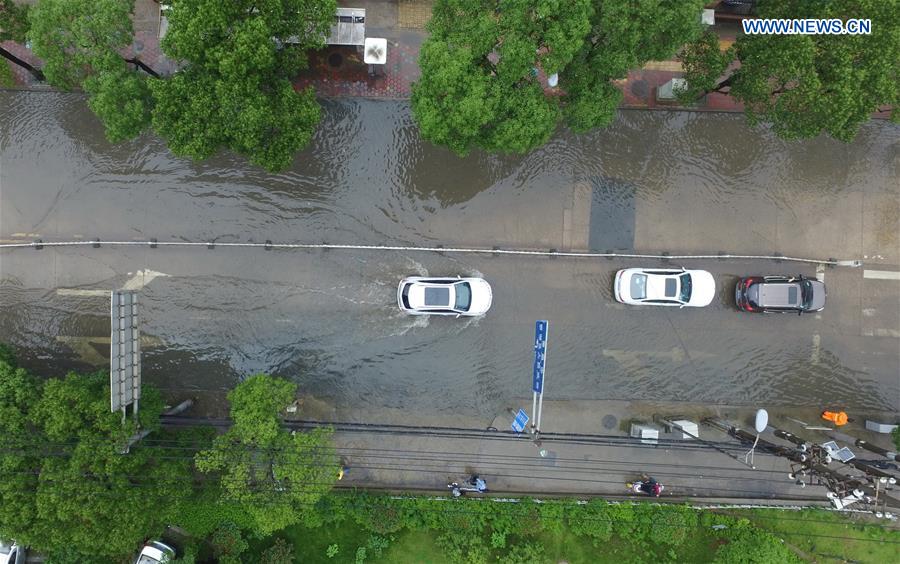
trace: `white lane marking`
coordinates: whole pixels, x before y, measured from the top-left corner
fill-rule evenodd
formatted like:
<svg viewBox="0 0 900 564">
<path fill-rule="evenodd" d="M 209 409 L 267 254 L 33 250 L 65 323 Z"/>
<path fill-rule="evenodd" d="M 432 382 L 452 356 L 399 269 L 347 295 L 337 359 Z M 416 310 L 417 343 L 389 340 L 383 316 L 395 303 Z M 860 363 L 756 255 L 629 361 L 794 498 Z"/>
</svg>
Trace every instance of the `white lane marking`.
<svg viewBox="0 0 900 564">
<path fill-rule="evenodd" d="M 821 338 L 819 334 L 814 334 L 812 344 L 813 345 L 810 360 L 811 364 L 818 364 L 820 357 L 820 346 Z"/>
<path fill-rule="evenodd" d="M 62 288 L 56 290 L 56 293 L 61 296 L 69 296 L 92 297 L 96 296 L 109 297 L 111 292 L 108 290 L 102 290 L 94 289 L 96 290 L 74 289 Z"/>
<path fill-rule="evenodd" d="M 820 262 L 817 266 L 816 271 L 816 279 L 821 282 L 824 283 L 825 279 L 825 265 L 821 263 Z"/>
<path fill-rule="evenodd" d="M 893 280 L 900 281 L 900 272 L 896 271 L 867 270 L 866 270 L 863 270 L 863 277 L 868 279 L 872 279 Z"/>
<path fill-rule="evenodd" d="M 876 328 L 863 331 L 861 336 L 876 337 L 889 337 L 900 338 L 900 330 L 892 329 Z"/>
<path fill-rule="evenodd" d="M 151 270 L 138 270 L 136 274 L 123 285 L 123 289 L 128 290 L 140 290 L 154 279 L 158 277 L 167 277 L 171 275 L 160 272 Z"/>
<path fill-rule="evenodd" d="M 863 308 L 862 310 L 862 314 L 867 317 L 871 317 L 874 316 L 877 310 L 874 308 Z"/>
</svg>

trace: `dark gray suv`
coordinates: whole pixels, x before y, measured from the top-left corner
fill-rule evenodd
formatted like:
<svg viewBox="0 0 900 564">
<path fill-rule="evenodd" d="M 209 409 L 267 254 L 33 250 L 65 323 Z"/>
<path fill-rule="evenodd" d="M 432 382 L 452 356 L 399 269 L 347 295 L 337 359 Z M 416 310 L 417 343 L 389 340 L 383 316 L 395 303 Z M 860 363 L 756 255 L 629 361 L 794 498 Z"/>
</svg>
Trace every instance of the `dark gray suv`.
<svg viewBox="0 0 900 564">
<path fill-rule="evenodd" d="M 814 279 L 809 279 L 801 276 L 758 276 L 741 278 L 736 285 L 735 298 L 737 306 L 742 310 L 750 312 L 784 312 L 799 313 L 820 311 L 824 308 L 826 297 L 826 291 L 824 283 Z"/>
</svg>

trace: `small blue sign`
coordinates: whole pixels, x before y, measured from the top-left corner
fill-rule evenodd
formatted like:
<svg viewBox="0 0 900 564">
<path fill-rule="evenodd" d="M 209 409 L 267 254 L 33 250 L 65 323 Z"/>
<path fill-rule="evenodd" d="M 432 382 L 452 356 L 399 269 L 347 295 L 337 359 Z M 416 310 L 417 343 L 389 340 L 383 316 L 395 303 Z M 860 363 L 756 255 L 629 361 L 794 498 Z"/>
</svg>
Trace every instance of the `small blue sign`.
<svg viewBox="0 0 900 564">
<path fill-rule="evenodd" d="M 520 408 L 517 413 L 514 420 L 511 425 L 513 430 L 517 433 L 522 433 L 524 430 L 529 418 L 525 411 Z"/>
<path fill-rule="evenodd" d="M 535 327 L 535 339 L 534 352 L 533 375 L 533 391 L 537 393 L 542 393 L 543 380 L 545 369 L 546 349 L 548 330 L 548 320 L 537 320 Z"/>
</svg>

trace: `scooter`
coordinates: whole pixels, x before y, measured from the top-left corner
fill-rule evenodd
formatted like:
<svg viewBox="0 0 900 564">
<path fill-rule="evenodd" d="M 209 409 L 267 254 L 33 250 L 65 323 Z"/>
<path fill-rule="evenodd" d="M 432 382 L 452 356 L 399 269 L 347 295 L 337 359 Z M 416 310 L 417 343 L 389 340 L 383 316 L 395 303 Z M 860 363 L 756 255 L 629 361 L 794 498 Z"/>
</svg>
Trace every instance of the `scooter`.
<svg viewBox="0 0 900 564">
<path fill-rule="evenodd" d="M 632 493 L 649 495 L 655 497 L 659 497 L 661 493 L 664 489 L 663 485 L 652 478 L 644 476 L 640 481 L 626 483 L 626 488 L 630 490 Z"/>
<path fill-rule="evenodd" d="M 461 485 L 457 482 L 452 482 L 447 485 L 448 489 L 450 489 L 453 497 L 460 497 L 466 493 L 464 492 L 483 493 L 487 491 L 486 482 L 477 475 L 473 475 L 464 485 Z"/>
</svg>

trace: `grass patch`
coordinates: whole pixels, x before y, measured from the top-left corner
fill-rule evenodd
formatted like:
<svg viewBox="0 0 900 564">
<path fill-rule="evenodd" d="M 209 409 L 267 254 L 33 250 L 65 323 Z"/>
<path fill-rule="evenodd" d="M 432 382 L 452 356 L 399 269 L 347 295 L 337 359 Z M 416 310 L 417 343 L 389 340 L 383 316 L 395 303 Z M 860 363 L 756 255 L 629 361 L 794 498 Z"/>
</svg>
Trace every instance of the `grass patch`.
<svg viewBox="0 0 900 564">
<path fill-rule="evenodd" d="M 783 538 L 785 542 L 795 547 L 809 556 L 820 560 L 824 558 L 876 564 L 897 561 L 900 550 L 900 530 L 885 527 L 888 523 L 862 517 L 825 511 L 809 510 L 799 511 L 755 510 L 729 513 L 749 519 L 755 526 Z"/>
<path fill-rule="evenodd" d="M 616 537 L 594 546 L 589 538 L 580 537 L 566 531 L 525 536 L 511 535 L 508 540 L 509 546 L 530 542 L 540 544 L 545 548 L 543 561 L 528 564 L 554 564 L 563 561 L 573 564 L 614 564 L 644 562 L 650 563 L 673 562 L 710 562 L 717 546 L 717 538 L 698 528 L 683 545 L 672 549 L 662 545 L 649 545 Z M 299 526 L 290 527 L 278 535 L 293 545 L 295 561 L 306 563 L 339 564 L 354 563 L 357 547 L 366 546 L 371 534 L 355 523 L 346 522 L 339 527 L 311 529 Z M 436 541 L 441 532 L 428 530 L 406 530 L 391 535 L 392 542 L 379 558 L 369 552 L 365 562 L 373 564 L 446 564 L 450 562 Z M 258 541 L 251 541 L 249 551 L 244 555 L 247 562 L 256 562 L 263 551 L 274 543 L 276 536 Z M 507 549 L 492 549 L 490 561 L 495 562 L 506 553 Z M 339 552 L 331 559 L 326 554 L 329 546 L 337 544 Z M 484 544 L 489 545 L 491 539 L 486 535 Z"/>
<path fill-rule="evenodd" d="M 322 527 L 313 529 L 300 526 L 289 527 L 275 536 L 260 540 L 250 541 L 249 549 L 243 556 L 247 562 L 256 562 L 264 550 L 274 544 L 275 538 L 280 537 L 286 540 L 293 547 L 295 562 L 312 563 L 328 562 L 336 564 L 341 563 L 354 562 L 357 547 L 365 545 L 370 533 L 354 523 L 346 522 L 336 527 Z M 334 544 L 338 546 L 338 552 L 332 559 L 325 556 L 329 546 Z"/>
</svg>

